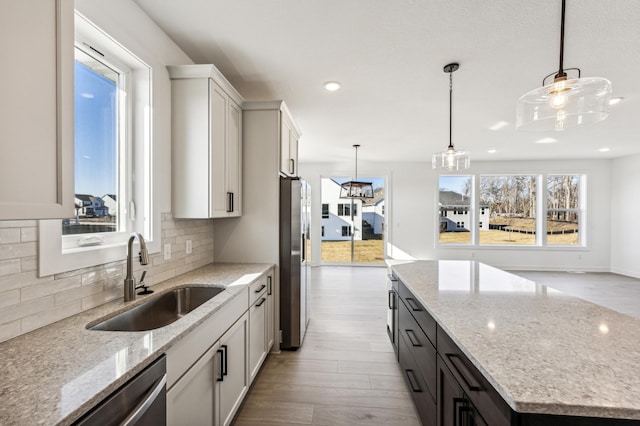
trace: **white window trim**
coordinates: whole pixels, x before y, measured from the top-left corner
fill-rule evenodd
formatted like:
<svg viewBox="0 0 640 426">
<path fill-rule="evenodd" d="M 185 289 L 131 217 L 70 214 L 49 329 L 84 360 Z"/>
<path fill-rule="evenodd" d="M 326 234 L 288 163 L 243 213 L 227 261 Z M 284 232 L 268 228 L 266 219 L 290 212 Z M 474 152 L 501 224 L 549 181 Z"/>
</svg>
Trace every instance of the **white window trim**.
<svg viewBox="0 0 640 426">
<path fill-rule="evenodd" d="M 152 99 L 151 94 L 152 79 L 151 68 L 131 52 L 98 28 L 76 11 L 75 18 L 75 37 L 77 45 L 91 39 L 90 45 L 111 56 L 116 57 L 132 70 L 130 77 L 134 82 L 134 92 L 129 109 L 130 115 L 126 117 L 128 137 L 138 142 L 126 144 L 128 152 L 126 154 L 127 161 L 135 161 L 131 168 L 133 176 L 129 176 L 119 185 L 129 185 L 125 193 L 135 195 L 138 201 L 136 206 L 131 195 L 127 196 L 128 200 L 119 200 L 120 212 L 126 211 L 132 231 L 141 232 L 145 238 L 148 250 L 152 253 L 160 252 L 160 220 L 153 208 L 153 188 L 151 114 Z M 39 224 L 39 276 L 45 276 L 122 260 L 126 258 L 126 248 L 129 232 L 117 232 L 117 238 L 107 240 L 105 244 L 97 246 L 63 249 L 62 244 L 63 238 L 61 220 L 42 220 Z M 142 171 L 142 176 L 134 176 Z M 91 235 L 86 233 L 83 237 Z"/>
</svg>

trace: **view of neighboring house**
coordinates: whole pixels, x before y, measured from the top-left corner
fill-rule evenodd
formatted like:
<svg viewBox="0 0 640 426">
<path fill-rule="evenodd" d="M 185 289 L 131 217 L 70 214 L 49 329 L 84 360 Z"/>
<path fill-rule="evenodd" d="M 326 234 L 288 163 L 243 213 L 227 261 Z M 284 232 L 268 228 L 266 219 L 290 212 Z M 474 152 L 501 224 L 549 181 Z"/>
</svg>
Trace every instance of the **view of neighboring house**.
<svg viewBox="0 0 640 426">
<path fill-rule="evenodd" d="M 75 202 L 76 214 L 77 216 L 92 217 L 101 217 L 109 215 L 109 208 L 105 206 L 104 202 L 102 198 L 90 195 L 84 194 L 75 194 Z"/>
<path fill-rule="evenodd" d="M 108 211 L 110 215 L 117 215 L 119 210 L 118 209 L 117 196 L 114 194 L 105 194 L 102 198 L 104 206 L 108 208 Z"/>
<path fill-rule="evenodd" d="M 370 226 L 372 234 L 377 235 L 382 235 L 384 231 L 384 220 L 385 206 L 384 191 L 376 191 L 373 200 L 366 203 L 363 207 L 362 220 L 363 218 L 363 226 Z"/>
<path fill-rule="evenodd" d="M 452 191 L 439 191 L 439 198 L 440 224 L 440 232 L 469 232 L 472 226 L 471 219 L 471 200 L 468 196 Z M 490 207 L 486 205 L 480 205 L 478 215 L 478 226 L 480 230 L 489 230 Z"/>
<path fill-rule="evenodd" d="M 332 179 L 322 179 L 321 189 L 322 205 L 322 230 L 321 237 L 322 241 L 342 241 L 351 240 L 352 233 L 355 240 L 362 240 L 362 201 L 358 199 L 342 199 L 339 197 L 340 193 L 340 184 Z M 353 213 L 351 209 L 353 205 Z"/>
</svg>

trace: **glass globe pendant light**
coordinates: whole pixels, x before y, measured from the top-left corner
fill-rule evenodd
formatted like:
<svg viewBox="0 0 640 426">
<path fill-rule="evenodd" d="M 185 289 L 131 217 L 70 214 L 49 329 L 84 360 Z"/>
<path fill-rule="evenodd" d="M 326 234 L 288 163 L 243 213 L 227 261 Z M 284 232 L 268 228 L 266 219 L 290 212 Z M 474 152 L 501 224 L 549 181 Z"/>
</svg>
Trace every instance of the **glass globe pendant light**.
<svg viewBox="0 0 640 426">
<path fill-rule="evenodd" d="M 459 63 L 450 63 L 445 66 L 443 70 L 444 72 L 449 74 L 449 144 L 446 151 L 435 153 L 432 158 L 432 169 L 445 169 L 450 171 L 464 169 L 468 169 L 470 166 L 470 156 L 469 152 L 455 150 L 452 140 L 452 73 L 459 69 Z"/>
<path fill-rule="evenodd" d="M 565 14 L 566 0 L 562 1 L 559 70 L 543 78 L 543 86 L 533 90 L 521 96 L 518 100 L 516 114 L 516 126 L 517 130 L 532 131 L 563 130 L 572 127 L 604 120 L 608 115 L 612 90 L 610 81 L 604 78 L 593 77 L 587 78 L 581 78 L 581 72 L 579 68 L 563 68 Z M 577 78 L 568 78 L 566 71 L 577 72 Z M 547 84 L 547 80 L 553 76 L 553 81 Z"/>
<path fill-rule="evenodd" d="M 365 199 L 374 197 L 374 193 L 372 185 L 372 182 L 368 182 L 358 181 L 357 174 L 357 152 L 360 145 L 356 144 L 352 146 L 355 148 L 355 172 L 354 179 L 350 181 L 341 184 L 340 195 L 340 199 Z"/>
</svg>

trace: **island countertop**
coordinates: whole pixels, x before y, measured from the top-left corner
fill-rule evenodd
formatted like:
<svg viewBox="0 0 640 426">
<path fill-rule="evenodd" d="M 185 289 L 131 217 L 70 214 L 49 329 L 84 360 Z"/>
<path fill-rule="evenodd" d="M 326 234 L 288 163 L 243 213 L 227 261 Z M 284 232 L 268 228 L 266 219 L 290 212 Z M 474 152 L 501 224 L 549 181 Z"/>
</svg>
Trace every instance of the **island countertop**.
<svg viewBox="0 0 640 426">
<path fill-rule="evenodd" d="M 139 332 L 123 332 L 95 331 L 86 329 L 87 324 L 96 323 L 98 319 L 126 310 L 141 303 L 145 298 L 138 296 L 136 301 L 126 302 L 120 299 L 68 318 L 0 344 L 0 358 L 2 365 L 0 372 L 0 425 L 65 425 L 70 424 L 164 353 L 176 342 L 217 311 L 225 304 L 273 266 L 269 264 L 234 264 L 214 263 L 150 287 L 156 292 L 151 297 L 169 289 L 185 284 L 199 284 L 224 286 L 226 290 L 175 322 L 159 329 Z"/>
<path fill-rule="evenodd" d="M 626 419 L 640 419 L 640 320 L 591 303 L 481 263 L 470 261 L 417 261 L 391 266 L 393 272 L 417 298 L 445 331 L 513 409 L 518 412 Z"/>
</svg>

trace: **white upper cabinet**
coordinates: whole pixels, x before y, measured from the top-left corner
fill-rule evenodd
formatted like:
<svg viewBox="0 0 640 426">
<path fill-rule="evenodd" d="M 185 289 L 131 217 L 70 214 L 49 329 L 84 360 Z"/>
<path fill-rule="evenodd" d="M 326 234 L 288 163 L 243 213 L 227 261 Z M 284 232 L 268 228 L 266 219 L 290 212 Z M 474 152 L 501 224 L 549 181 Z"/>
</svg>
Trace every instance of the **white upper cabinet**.
<svg viewBox="0 0 640 426">
<path fill-rule="evenodd" d="M 0 68 L 0 169 L 0 220 L 61 218 L 74 216 L 73 110 L 74 16 L 74 0 L 2 0 L 0 19 L 0 49 L 4 63 Z"/>
<path fill-rule="evenodd" d="M 172 136 L 173 212 L 175 218 L 219 218 L 240 216 L 242 209 L 242 106 L 244 100 L 240 95 L 213 65 L 185 65 L 183 66 L 169 66 L 168 70 L 172 81 Z"/>
<path fill-rule="evenodd" d="M 280 140 L 280 172 L 285 175 L 294 177 L 299 175 L 298 168 L 298 142 L 300 137 L 300 133 L 294 123 L 288 110 L 283 103 L 281 111 Z"/>
</svg>

